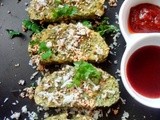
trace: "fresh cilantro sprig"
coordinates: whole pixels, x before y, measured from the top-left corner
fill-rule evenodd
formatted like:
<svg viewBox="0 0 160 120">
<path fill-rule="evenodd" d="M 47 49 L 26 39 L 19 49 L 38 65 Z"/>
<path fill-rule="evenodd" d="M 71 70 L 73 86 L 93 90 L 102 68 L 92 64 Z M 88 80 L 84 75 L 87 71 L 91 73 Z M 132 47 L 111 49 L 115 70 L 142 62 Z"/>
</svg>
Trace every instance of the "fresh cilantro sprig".
<svg viewBox="0 0 160 120">
<path fill-rule="evenodd" d="M 62 0 L 56 0 L 54 1 L 56 5 L 60 5 L 62 2 Z"/>
<path fill-rule="evenodd" d="M 39 51 L 38 52 L 39 54 L 42 53 L 41 57 L 43 60 L 47 60 L 48 59 L 52 56 L 53 52 L 52 51 L 50 47 L 49 49 L 46 45 L 46 42 L 41 42 L 39 45 Z"/>
<path fill-rule="evenodd" d="M 87 27 L 91 29 L 93 29 L 93 26 L 91 22 L 86 20 L 85 20 L 81 22 L 83 23 L 82 24 Z"/>
<path fill-rule="evenodd" d="M 41 54 L 41 57 L 43 60 L 47 60 L 48 59 L 52 56 L 53 52 L 52 51 L 50 47 L 49 49 L 46 45 L 46 42 L 42 41 L 44 42 L 40 42 L 40 41 L 36 39 L 37 40 L 34 40 L 30 41 L 30 44 L 32 48 L 34 45 L 38 45 L 39 46 L 38 53 L 39 54 Z"/>
<path fill-rule="evenodd" d="M 101 19 L 102 20 L 97 22 L 99 23 L 94 23 L 94 25 L 91 24 L 93 23 L 87 20 L 82 21 L 82 24 L 87 27 L 96 31 L 100 33 L 101 36 L 104 36 L 105 34 L 114 33 L 118 32 L 119 30 L 115 25 L 111 25 L 109 22 L 109 18 L 107 17 L 105 17 Z"/>
<path fill-rule="evenodd" d="M 29 20 L 25 19 L 24 21 L 23 19 L 22 25 L 23 25 L 25 29 L 30 30 L 35 33 L 39 33 L 42 29 L 42 27 L 35 23 Z"/>
<path fill-rule="evenodd" d="M 103 34 L 115 33 L 119 31 L 119 30 L 116 26 L 112 25 L 110 25 L 109 20 L 109 18 L 108 17 L 104 17 L 100 23 L 96 28 L 95 30 L 100 33 L 101 36 L 105 35 Z"/>
<path fill-rule="evenodd" d="M 32 47 L 37 44 L 38 46 L 40 43 L 40 41 L 36 39 L 37 40 L 31 40 L 30 43 L 31 47 Z"/>
<path fill-rule="evenodd" d="M 74 62 L 75 67 L 74 65 L 74 67 L 76 71 L 75 72 L 75 76 L 74 74 L 73 80 L 71 84 L 69 84 L 69 87 L 76 86 L 80 86 L 80 84 L 84 81 L 88 80 L 88 79 L 92 80 L 94 84 L 98 84 L 101 77 L 101 72 L 99 72 L 92 64 L 82 61 L 78 61 L 80 62 Z"/>
<path fill-rule="evenodd" d="M 6 30 L 8 33 L 11 39 L 15 37 L 22 36 L 22 33 L 16 31 L 11 29 L 6 29 Z"/>
<path fill-rule="evenodd" d="M 77 7 L 73 6 L 70 6 L 66 4 L 62 7 L 59 7 L 54 9 L 53 12 L 53 18 L 56 19 L 60 17 L 71 16 L 72 16 L 77 13 Z"/>
</svg>

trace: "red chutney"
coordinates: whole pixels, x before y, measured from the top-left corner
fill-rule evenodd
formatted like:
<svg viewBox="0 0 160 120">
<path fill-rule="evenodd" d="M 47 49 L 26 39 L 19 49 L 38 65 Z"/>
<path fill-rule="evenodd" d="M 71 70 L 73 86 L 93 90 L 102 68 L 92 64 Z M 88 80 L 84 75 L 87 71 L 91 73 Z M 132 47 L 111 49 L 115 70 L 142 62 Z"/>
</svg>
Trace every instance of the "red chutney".
<svg viewBox="0 0 160 120">
<path fill-rule="evenodd" d="M 130 10 L 129 19 L 129 28 L 130 32 L 142 33 L 159 32 L 160 32 L 160 7 L 152 4 L 146 3 L 142 3 L 144 4 L 140 4 L 131 8 Z"/>
<path fill-rule="evenodd" d="M 127 65 L 127 70 L 126 68 L 127 74 L 127 76 L 130 83 L 133 88 L 139 93 L 147 97 L 154 98 L 160 98 L 160 46 L 147 46 L 140 48 L 133 53 L 129 59 Z"/>
</svg>

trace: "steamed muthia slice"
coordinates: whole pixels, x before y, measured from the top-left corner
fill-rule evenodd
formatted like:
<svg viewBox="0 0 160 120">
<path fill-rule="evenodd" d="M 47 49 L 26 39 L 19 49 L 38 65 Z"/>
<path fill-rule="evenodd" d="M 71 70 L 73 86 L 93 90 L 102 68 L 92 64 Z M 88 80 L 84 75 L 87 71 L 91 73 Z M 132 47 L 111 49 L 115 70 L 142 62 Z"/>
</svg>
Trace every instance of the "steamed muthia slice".
<svg viewBox="0 0 160 120">
<path fill-rule="evenodd" d="M 67 113 L 60 113 L 62 114 L 54 115 L 53 115 L 45 119 L 46 120 L 93 120 L 92 117 L 85 115 L 78 114 L 75 116 L 74 116 L 70 119 L 66 118 L 68 117 Z"/>
<path fill-rule="evenodd" d="M 46 65 L 57 63 L 61 64 L 62 63 L 72 63 L 75 61 L 83 60 L 93 62 L 101 62 L 105 61 L 106 57 L 107 57 L 109 52 L 109 48 L 105 41 L 104 40 L 100 35 L 100 34 L 91 30 L 84 26 L 80 23 L 74 24 L 71 23 L 69 24 L 62 23 L 58 25 L 49 25 L 48 28 L 39 33 L 35 33 L 32 37 L 31 41 L 29 45 L 28 50 L 33 61 L 37 62 L 36 64 L 40 63 Z"/>
<path fill-rule="evenodd" d="M 80 79 L 79 81 L 75 81 L 75 76 L 78 78 L 82 76 L 77 77 L 76 68 L 72 66 L 66 65 L 68 66 L 63 67 L 62 70 L 53 72 L 53 73 L 43 78 L 42 81 L 37 87 L 35 91 L 35 95 L 34 97 L 36 104 L 46 107 L 73 107 L 82 108 L 93 109 L 97 107 L 109 107 L 113 104 L 118 101 L 119 97 L 119 87 L 118 83 L 113 76 L 112 76 L 106 72 L 98 68 L 95 68 L 98 74 L 96 75 L 100 75 L 99 77 L 95 76 L 91 76 L 93 77 L 85 80 Z M 87 71 L 82 73 L 84 74 L 86 75 L 90 73 Z M 91 71 L 94 71 L 89 68 Z M 81 81 L 80 82 L 80 83 L 77 82 Z M 79 72 L 78 75 L 80 74 Z"/>
<path fill-rule="evenodd" d="M 30 19 L 35 20 L 43 21 L 47 22 L 51 22 L 67 20 L 80 19 L 84 19 L 88 18 L 89 19 L 101 16 L 104 14 L 104 7 L 103 7 L 105 0 L 32 0 L 30 3 L 29 7 L 27 9 Z"/>
</svg>

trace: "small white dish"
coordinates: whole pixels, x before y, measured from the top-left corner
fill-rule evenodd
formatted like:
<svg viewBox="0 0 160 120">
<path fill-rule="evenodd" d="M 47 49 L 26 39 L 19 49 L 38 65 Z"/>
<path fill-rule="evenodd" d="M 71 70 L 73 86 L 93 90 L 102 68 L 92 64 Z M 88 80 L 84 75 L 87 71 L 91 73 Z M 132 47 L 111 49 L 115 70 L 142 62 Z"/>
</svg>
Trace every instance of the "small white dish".
<svg viewBox="0 0 160 120">
<path fill-rule="evenodd" d="M 126 42 L 127 43 L 135 39 L 141 38 L 142 37 L 146 35 L 148 35 L 148 33 L 131 33 L 128 28 L 128 19 L 130 11 L 130 8 L 142 3 L 149 3 L 160 6 L 160 0 L 124 0 L 124 1 L 120 9 L 119 14 L 119 24 L 121 31 L 122 34 Z M 151 32 L 150 34 L 152 34 Z"/>
<path fill-rule="evenodd" d="M 131 7 L 133 7 L 139 4 L 144 3 L 149 3 L 160 6 L 160 0 L 125 0 L 120 9 L 119 16 L 119 23 L 121 32 L 126 42 L 126 49 L 123 55 L 120 68 L 122 81 L 124 86 L 130 95 L 136 100 L 142 104 L 149 107 L 156 108 L 160 108 L 160 98 L 150 98 L 142 95 L 135 90 L 131 85 L 127 77 L 127 73 L 126 70 L 128 61 L 131 55 L 138 49 L 145 46 L 151 46 L 149 45 L 159 46 L 160 48 L 160 33 L 132 33 L 129 31 L 128 24 L 128 19 Z"/>
<path fill-rule="evenodd" d="M 127 73 L 126 70 L 128 61 L 131 55 L 138 49 L 145 46 L 151 45 L 158 46 L 160 47 L 160 33 L 159 35 L 157 34 L 151 34 L 151 35 L 138 39 L 133 44 L 129 44 L 126 49 L 122 58 L 121 65 L 121 75 L 122 81 L 126 89 L 131 96 L 138 101 L 144 105 L 155 108 L 160 108 L 160 98 L 150 98 L 143 96 L 134 89 L 131 85 L 127 77 Z M 138 65 L 137 68 L 138 70 Z"/>
</svg>

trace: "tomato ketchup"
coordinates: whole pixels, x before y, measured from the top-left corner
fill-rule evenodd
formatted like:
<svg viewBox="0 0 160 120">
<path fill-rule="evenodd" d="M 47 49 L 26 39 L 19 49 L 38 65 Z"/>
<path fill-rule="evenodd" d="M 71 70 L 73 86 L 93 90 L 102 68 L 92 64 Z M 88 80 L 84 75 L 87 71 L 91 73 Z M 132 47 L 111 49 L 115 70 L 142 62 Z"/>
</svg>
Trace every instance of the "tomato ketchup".
<svg viewBox="0 0 160 120">
<path fill-rule="evenodd" d="M 131 8 L 130 11 L 128 23 L 129 24 L 129 28 L 130 32 L 141 33 L 159 32 L 160 32 L 160 7 L 149 3 L 142 3 L 144 4 L 140 4 Z"/>
</svg>

